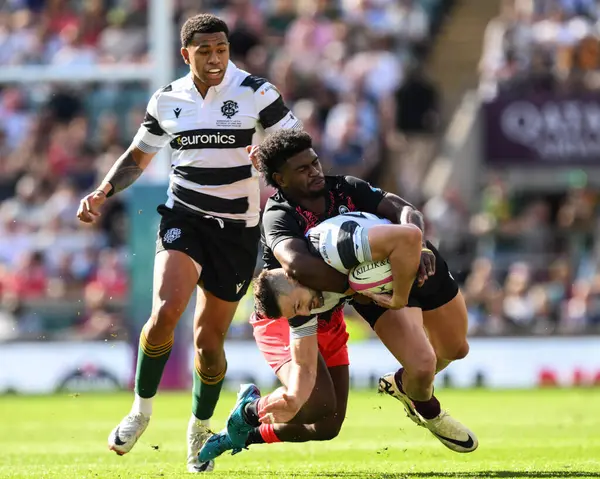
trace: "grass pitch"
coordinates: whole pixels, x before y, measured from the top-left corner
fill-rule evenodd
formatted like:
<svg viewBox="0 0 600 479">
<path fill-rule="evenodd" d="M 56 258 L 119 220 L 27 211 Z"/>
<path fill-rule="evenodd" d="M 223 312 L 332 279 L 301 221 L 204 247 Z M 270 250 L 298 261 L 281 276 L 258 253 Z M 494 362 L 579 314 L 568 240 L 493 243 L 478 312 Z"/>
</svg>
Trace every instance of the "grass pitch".
<svg viewBox="0 0 600 479">
<path fill-rule="evenodd" d="M 474 453 L 460 455 L 448 450 L 424 429 L 416 427 L 405 416 L 400 404 L 391 398 L 364 391 L 352 391 L 345 425 L 339 437 L 332 441 L 301 444 L 256 445 L 236 456 L 224 456 L 216 463 L 214 478 L 489 478 L 600 478 L 600 389 L 580 390 L 499 391 L 441 390 L 439 396 L 444 406 L 479 435 L 480 447 Z M 62 479 L 79 478 L 102 479 L 164 479 L 190 477 L 185 471 L 185 435 L 191 400 L 188 394 L 160 394 L 155 403 L 154 415 L 149 427 L 131 453 L 120 458 L 106 449 L 107 434 L 130 408 L 131 394 L 106 395 L 84 394 L 78 396 L 60 395 L 48 397 L 0 397 L 0 478 Z M 234 394 L 224 393 L 217 409 L 213 424 L 214 428 L 220 428 L 234 402 Z"/>
</svg>

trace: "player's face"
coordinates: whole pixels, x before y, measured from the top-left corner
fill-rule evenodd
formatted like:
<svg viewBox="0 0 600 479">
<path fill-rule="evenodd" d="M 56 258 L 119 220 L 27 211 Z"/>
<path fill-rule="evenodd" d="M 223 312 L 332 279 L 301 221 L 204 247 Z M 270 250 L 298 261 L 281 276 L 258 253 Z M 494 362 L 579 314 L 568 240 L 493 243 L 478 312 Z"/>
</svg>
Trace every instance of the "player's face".
<svg viewBox="0 0 600 479">
<path fill-rule="evenodd" d="M 323 195 L 326 190 L 325 178 L 322 169 L 318 156 L 313 149 L 308 149 L 288 159 L 283 167 L 278 180 L 283 190 L 291 193 L 295 196 L 304 197 L 315 197 Z"/>
<path fill-rule="evenodd" d="M 181 53 L 186 63 L 190 65 L 193 74 L 197 80 L 207 87 L 219 85 L 223 80 L 229 60 L 229 42 L 224 32 L 216 33 L 196 33 L 190 45 L 186 48 L 181 48 Z"/>
<path fill-rule="evenodd" d="M 310 316 L 310 311 L 316 308 L 323 306 L 323 295 L 314 290 L 306 287 L 290 279 L 293 286 L 290 292 L 286 295 L 280 295 L 279 300 L 279 304 L 283 317 L 290 318 L 297 316 Z"/>
</svg>

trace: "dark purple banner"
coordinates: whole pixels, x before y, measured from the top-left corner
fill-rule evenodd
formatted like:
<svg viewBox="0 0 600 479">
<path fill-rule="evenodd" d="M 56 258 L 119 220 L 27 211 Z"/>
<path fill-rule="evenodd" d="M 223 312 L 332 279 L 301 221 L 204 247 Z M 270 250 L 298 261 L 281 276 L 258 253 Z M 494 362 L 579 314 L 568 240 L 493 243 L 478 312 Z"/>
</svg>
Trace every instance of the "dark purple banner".
<svg viewBox="0 0 600 479">
<path fill-rule="evenodd" d="M 600 165 L 600 94 L 557 96 L 544 95 L 516 98 L 498 98 L 491 102 L 483 105 L 483 117 L 484 121 L 483 138 L 484 161 L 494 166 L 566 166 Z"/>
</svg>

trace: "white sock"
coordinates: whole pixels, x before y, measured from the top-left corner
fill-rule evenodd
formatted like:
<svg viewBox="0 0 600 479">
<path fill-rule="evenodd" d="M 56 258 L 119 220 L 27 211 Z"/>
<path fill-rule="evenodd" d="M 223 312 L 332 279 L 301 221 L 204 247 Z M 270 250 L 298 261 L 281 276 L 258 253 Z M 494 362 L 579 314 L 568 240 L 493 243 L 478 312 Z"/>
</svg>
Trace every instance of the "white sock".
<svg viewBox="0 0 600 479">
<path fill-rule="evenodd" d="M 135 414 L 140 413 L 144 415 L 149 417 L 152 413 L 153 403 L 154 397 L 148 398 L 141 398 L 136 392 L 134 402 L 132 407 L 131 412 Z"/>
<path fill-rule="evenodd" d="M 195 427 L 198 425 L 204 426 L 205 427 L 210 428 L 210 419 L 202 420 L 197 419 L 194 415 L 193 412 L 190 419 L 190 425 L 191 427 Z"/>
</svg>

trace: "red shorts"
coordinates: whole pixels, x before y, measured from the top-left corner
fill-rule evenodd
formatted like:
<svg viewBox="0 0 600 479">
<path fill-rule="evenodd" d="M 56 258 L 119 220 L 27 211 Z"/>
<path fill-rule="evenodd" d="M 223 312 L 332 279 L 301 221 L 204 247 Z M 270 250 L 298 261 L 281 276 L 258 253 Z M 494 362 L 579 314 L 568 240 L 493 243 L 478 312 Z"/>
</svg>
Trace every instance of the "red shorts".
<svg viewBox="0 0 600 479">
<path fill-rule="evenodd" d="M 291 360 L 291 355 L 289 347 L 290 341 L 290 328 L 287 318 L 272 319 L 262 318 L 253 313 L 250 320 L 257 345 L 268 363 L 275 372 L 283 365 Z M 349 360 L 347 343 L 349 336 L 346 329 L 343 311 L 340 307 L 333 312 L 329 321 L 319 320 L 318 324 L 317 335 L 319 350 L 325 361 L 327 367 L 349 365 Z"/>
</svg>

